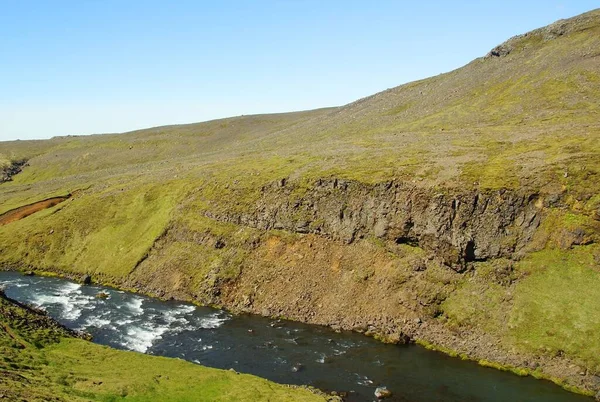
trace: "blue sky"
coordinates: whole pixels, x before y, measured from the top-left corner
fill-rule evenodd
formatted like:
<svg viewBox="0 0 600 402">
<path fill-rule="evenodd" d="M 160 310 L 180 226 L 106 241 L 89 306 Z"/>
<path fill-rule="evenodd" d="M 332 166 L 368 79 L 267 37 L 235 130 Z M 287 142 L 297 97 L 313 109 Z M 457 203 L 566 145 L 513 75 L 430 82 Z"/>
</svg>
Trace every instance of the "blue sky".
<svg viewBox="0 0 600 402">
<path fill-rule="evenodd" d="M 599 1 L 498 1 L 494 2 L 422 1 L 321 1 L 300 0 L 278 1 L 89 1 L 58 1 L 0 0 L 0 140 L 42 138 L 59 135 L 119 132 L 158 125 L 195 122 L 234 115 L 291 111 L 344 104 L 384 89 L 460 67 L 512 36 L 599 7 Z"/>
</svg>

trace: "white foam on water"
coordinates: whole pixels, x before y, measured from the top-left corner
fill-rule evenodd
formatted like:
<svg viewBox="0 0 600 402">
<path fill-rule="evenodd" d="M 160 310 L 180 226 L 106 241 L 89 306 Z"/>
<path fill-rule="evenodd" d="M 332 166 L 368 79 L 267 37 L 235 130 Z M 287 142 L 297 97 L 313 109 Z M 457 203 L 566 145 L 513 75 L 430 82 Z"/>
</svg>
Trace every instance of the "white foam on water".
<svg viewBox="0 0 600 402">
<path fill-rule="evenodd" d="M 127 319 L 117 320 L 113 323 L 118 326 L 125 326 L 134 322 L 134 320 L 125 318 Z"/>
<path fill-rule="evenodd" d="M 168 324 L 182 324 L 184 325 L 189 323 L 189 321 L 184 317 L 182 317 L 182 314 L 176 310 L 171 310 L 163 312 L 162 317 Z"/>
<path fill-rule="evenodd" d="M 223 316 L 219 313 L 214 313 L 208 316 L 203 317 L 198 320 L 198 327 L 204 329 L 215 329 L 221 326 L 231 318 L 227 316 Z"/>
<path fill-rule="evenodd" d="M 31 284 L 27 283 L 25 283 L 19 280 L 16 280 L 12 281 L 1 281 L 0 283 L 0 287 L 2 287 L 9 286 L 18 288 L 27 287 Z"/>
<path fill-rule="evenodd" d="M 196 307 L 192 305 L 182 305 L 175 309 L 175 310 L 181 314 L 187 314 L 195 311 L 196 309 Z"/>
<path fill-rule="evenodd" d="M 373 385 L 373 381 L 371 380 L 366 376 L 361 375 L 357 373 L 354 374 L 358 377 L 357 384 L 360 385 L 365 386 L 369 386 Z"/>
<path fill-rule="evenodd" d="M 153 328 L 146 324 L 131 326 L 126 330 L 126 337 L 121 344 L 128 349 L 144 353 L 153 345 L 154 341 L 161 338 L 164 333 L 168 331 L 168 327 L 164 326 L 158 326 Z"/>
<path fill-rule="evenodd" d="M 81 293 L 81 285 L 77 283 L 71 282 L 68 282 L 64 283 L 61 289 L 62 290 L 68 293 L 77 292 Z"/>
<path fill-rule="evenodd" d="M 162 311 L 162 317 L 167 324 L 171 332 L 180 332 L 186 330 L 194 330 L 195 328 L 192 324 L 191 326 L 189 319 L 184 316 L 189 314 L 196 310 L 196 306 L 183 305 L 170 310 Z"/>
<path fill-rule="evenodd" d="M 287 365 L 288 363 L 289 362 L 285 359 L 281 357 L 275 357 L 274 362 L 277 364 L 283 365 Z"/>
<path fill-rule="evenodd" d="M 75 320 L 79 318 L 83 310 L 94 298 L 90 296 L 83 295 L 81 289 L 81 285 L 74 283 L 67 282 L 52 294 L 43 294 L 37 293 L 33 295 L 32 303 L 38 307 L 45 310 L 50 306 L 58 306 L 60 309 L 60 314 L 62 318 L 69 320 Z"/>
<path fill-rule="evenodd" d="M 144 300 L 141 298 L 137 297 L 133 297 L 130 301 L 125 302 L 125 307 L 129 310 L 135 315 L 139 315 L 143 314 L 144 310 L 143 311 L 142 305 Z"/>
<path fill-rule="evenodd" d="M 94 316 L 86 318 L 85 322 L 80 326 L 79 330 L 84 330 L 88 328 L 88 327 L 103 328 L 110 328 L 115 329 L 115 327 L 111 324 L 111 320 L 105 318 L 99 317 L 92 317 Z"/>
<path fill-rule="evenodd" d="M 124 332 L 124 339 L 121 344 L 130 350 L 134 350 L 145 354 L 152 346 L 154 342 L 162 338 L 165 333 L 170 332 L 174 333 L 186 330 L 193 330 L 194 328 L 183 315 L 193 312 L 196 308 L 193 306 L 183 305 L 161 313 L 160 317 L 164 320 L 164 324 L 152 323 L 153 319 L 159 317 L 154 314 L 144 318 L 147 322 L 130 325 L 135 321 L 127 318 L 114 322 L 121 327 L 129 325 Z M 141 315 L 144 311 L 142 307 L 143 299 L 139 298 L 135 298 L 125 304 L 128 310 L 135 316 Z"/>
<path fill-rule="evenodd" d="M 315 361 L 322 364 L 324 364 L 326 360 L 326 356 L 325 354 L 321 354 L 321 356 Z"/>
</svg>

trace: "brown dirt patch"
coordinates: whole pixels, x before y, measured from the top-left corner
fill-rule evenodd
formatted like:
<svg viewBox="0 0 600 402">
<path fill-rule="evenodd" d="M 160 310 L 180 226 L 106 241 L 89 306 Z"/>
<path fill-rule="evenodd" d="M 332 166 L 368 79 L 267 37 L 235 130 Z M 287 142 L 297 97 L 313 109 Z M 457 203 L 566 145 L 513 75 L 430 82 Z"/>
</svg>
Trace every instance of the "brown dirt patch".
<svg viewBox="0 0 600 402">
<path fill-rule="evenodd" d="M 47 199 L 23 206 L 17 208 L 6 212 L 0 216 L 0 226 L 8 224 L 17 221 L 42 210 L 53 207 L 54 206 L 65 201 L 71 197 L 71 194 L 65 196 L 55 197 Z"/>
</svg>

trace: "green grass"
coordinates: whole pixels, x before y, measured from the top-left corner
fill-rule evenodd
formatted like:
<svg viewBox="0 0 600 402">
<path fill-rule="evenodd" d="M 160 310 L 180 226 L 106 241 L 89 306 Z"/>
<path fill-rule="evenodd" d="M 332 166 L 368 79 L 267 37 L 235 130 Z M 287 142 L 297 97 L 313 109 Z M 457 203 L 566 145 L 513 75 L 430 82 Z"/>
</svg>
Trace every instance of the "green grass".
<svg viewBox="0 0 600 402">
<path fill-rule="evenodd" d="M 479 265 L 476 276 L 464 282 L 443 304 L 443 310 L 452 324 L 483 329 L 487 332 L 498 336 L 506 346 L 515 346 L 525 352 L 546 355 L 565 354 L 594 372 L 600 369 L 600 341 L 596 335 L 600 329 L 600 318 L 597 313 L 600 308 L 600 272 L 597 261 L 600 251 L 597 244 L 566 249 L 548 248 L 531 254 L 515 266 L 512 272 L 497 269 L 488 263 Z M 509 285 L 512 280 L 516 280 L 514 286 Z"/>
<path fill-rule="evenodd" d="M 169 401 L 239 401 L 280 400 L 315 401 L 324 399 L 303 390 L 288 388 L 250 375 L 238 374 L 229 371 L 206 368 L 175 359 L 148 356 L 135 353 L 118 351 L 77 340 L 64 340 L 44 351 L 49 363 L 45 371 L 56 378 L 62 378 L 70 393 L 101 401 L 148 401 L 152 400 Z"/>
<path fill-rule="evenodd" d="M 122 188 L 118 186 L 108 187 L 92 193 L 84 193 L 54 207 L 0 228 L 3 260 L 17 264 L 31 264 L 42 269 L 56 268 L 61 270 L 103 274 L 115 277 L 123 277 L 129 273 L 146 254 L 156 239 L 166 228 L 172 212 L 184 190 L 184 184 L 176 181 L 154 185 L 138 185 L 129 183 Z"/>
<path fill-rule="evenodd" d="M 519 272 L 526 276 L 516 287 L 513 305 L 508 323 L 508 336 L 518 345 L 525 349 L 548 354 L 564 353 L 575 358 L 594 371 L 600 370 L 600 338 L 596 335 L 600 329 L 600 317 L 597 313 L 600 309 L 600 271 L 593 255 L 598 255 L 598 245 L 577 247 L 571 250 L 545 250 L 532 254 L 519 265 Z"/>
<path fill-rule="evenodd" d="M 33 314 L 0 297 L 0 369 L 2 376 L 0 391 L 8 400 L 53 401 L 219 401 L 317 401 L 325 399 L 305 389 L 287 387 L 249 375 L 204 367 L 176 359 L 157 357 L 131 352 L 119 351 L 71 337 L 66 331 L 52 323 L 49 319 Z"/>
<path fill-rule="evenodd" d="M 546 212 L 546 216 L 529 247 L 530 251 L 523 260 L 516 262 L 500 259 L 476 264 L 475 271 L 468 275 L 442 305 L 442 309 L 448 318 L 451 325 L 478 328 L 497 336 L 506 347 L 516 347 L 525 352 L 545 355 L 564 354 L 594 371 L 600 369 L 600 343 L 595 335 L 600 329 L 600 319 L 596 313 L 600 308 L 600 249 L 596 239 L 600 231 L 600 223 L 583 214 L 561 209 L 551 209 Z"/>
<path fill-rule="evenodd" d="M 467 326 L 481 328 L 488 332 L 498 332 L 499 328 L 502 324 L 503 310 L 497 307 L 502 305 L 507 292 L 503 286 L 490 279 L 480 275 L 482 271 L 487 268 L 483 264 L 478 266 L 477 277 L 467 281 L 463 281 L 456 291 L 443 303 L 442 308 L 453 323 L 462 326 Z"/>
</svg>

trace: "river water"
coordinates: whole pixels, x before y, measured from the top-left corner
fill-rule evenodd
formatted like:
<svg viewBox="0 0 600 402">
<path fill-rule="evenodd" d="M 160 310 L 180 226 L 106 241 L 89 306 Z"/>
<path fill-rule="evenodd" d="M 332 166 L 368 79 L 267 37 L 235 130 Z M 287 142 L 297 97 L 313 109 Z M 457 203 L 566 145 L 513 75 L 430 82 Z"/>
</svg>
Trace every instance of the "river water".
<svg viewBox="0 0 600 402">
<path fill-rule="evenodd" d="M 69 328 L 86 331 L 93 335 L 94 342 L 120 349 L 184 359 L 199 364 L 253 374 L 281 383 L 311 385 L 324 390 L 347 391 L 349 401 L 373 401 L 376 386 L 385 385 L 394 393 L 390 401 L 482 401 L 591 402 L 589 398 L 570 393 L 551 383 L 482 367 L 474 363 L 454 358 L 413 345 L 408 346 L 386 345 L 359 334 L 347 332 L 337 333 L 327 328 L 248 315 L 233 315 L 221 310 L 176 302 L 168 302 L 100 286 L 85 286 L 62 279 L 21 275 L 15 272 L 0 272 L 0 284 L 10 298 L 42 308 L 51 316 Z M 95 296 L 103 291 L 109 296 L 104 299 Z"/>
</svg>

